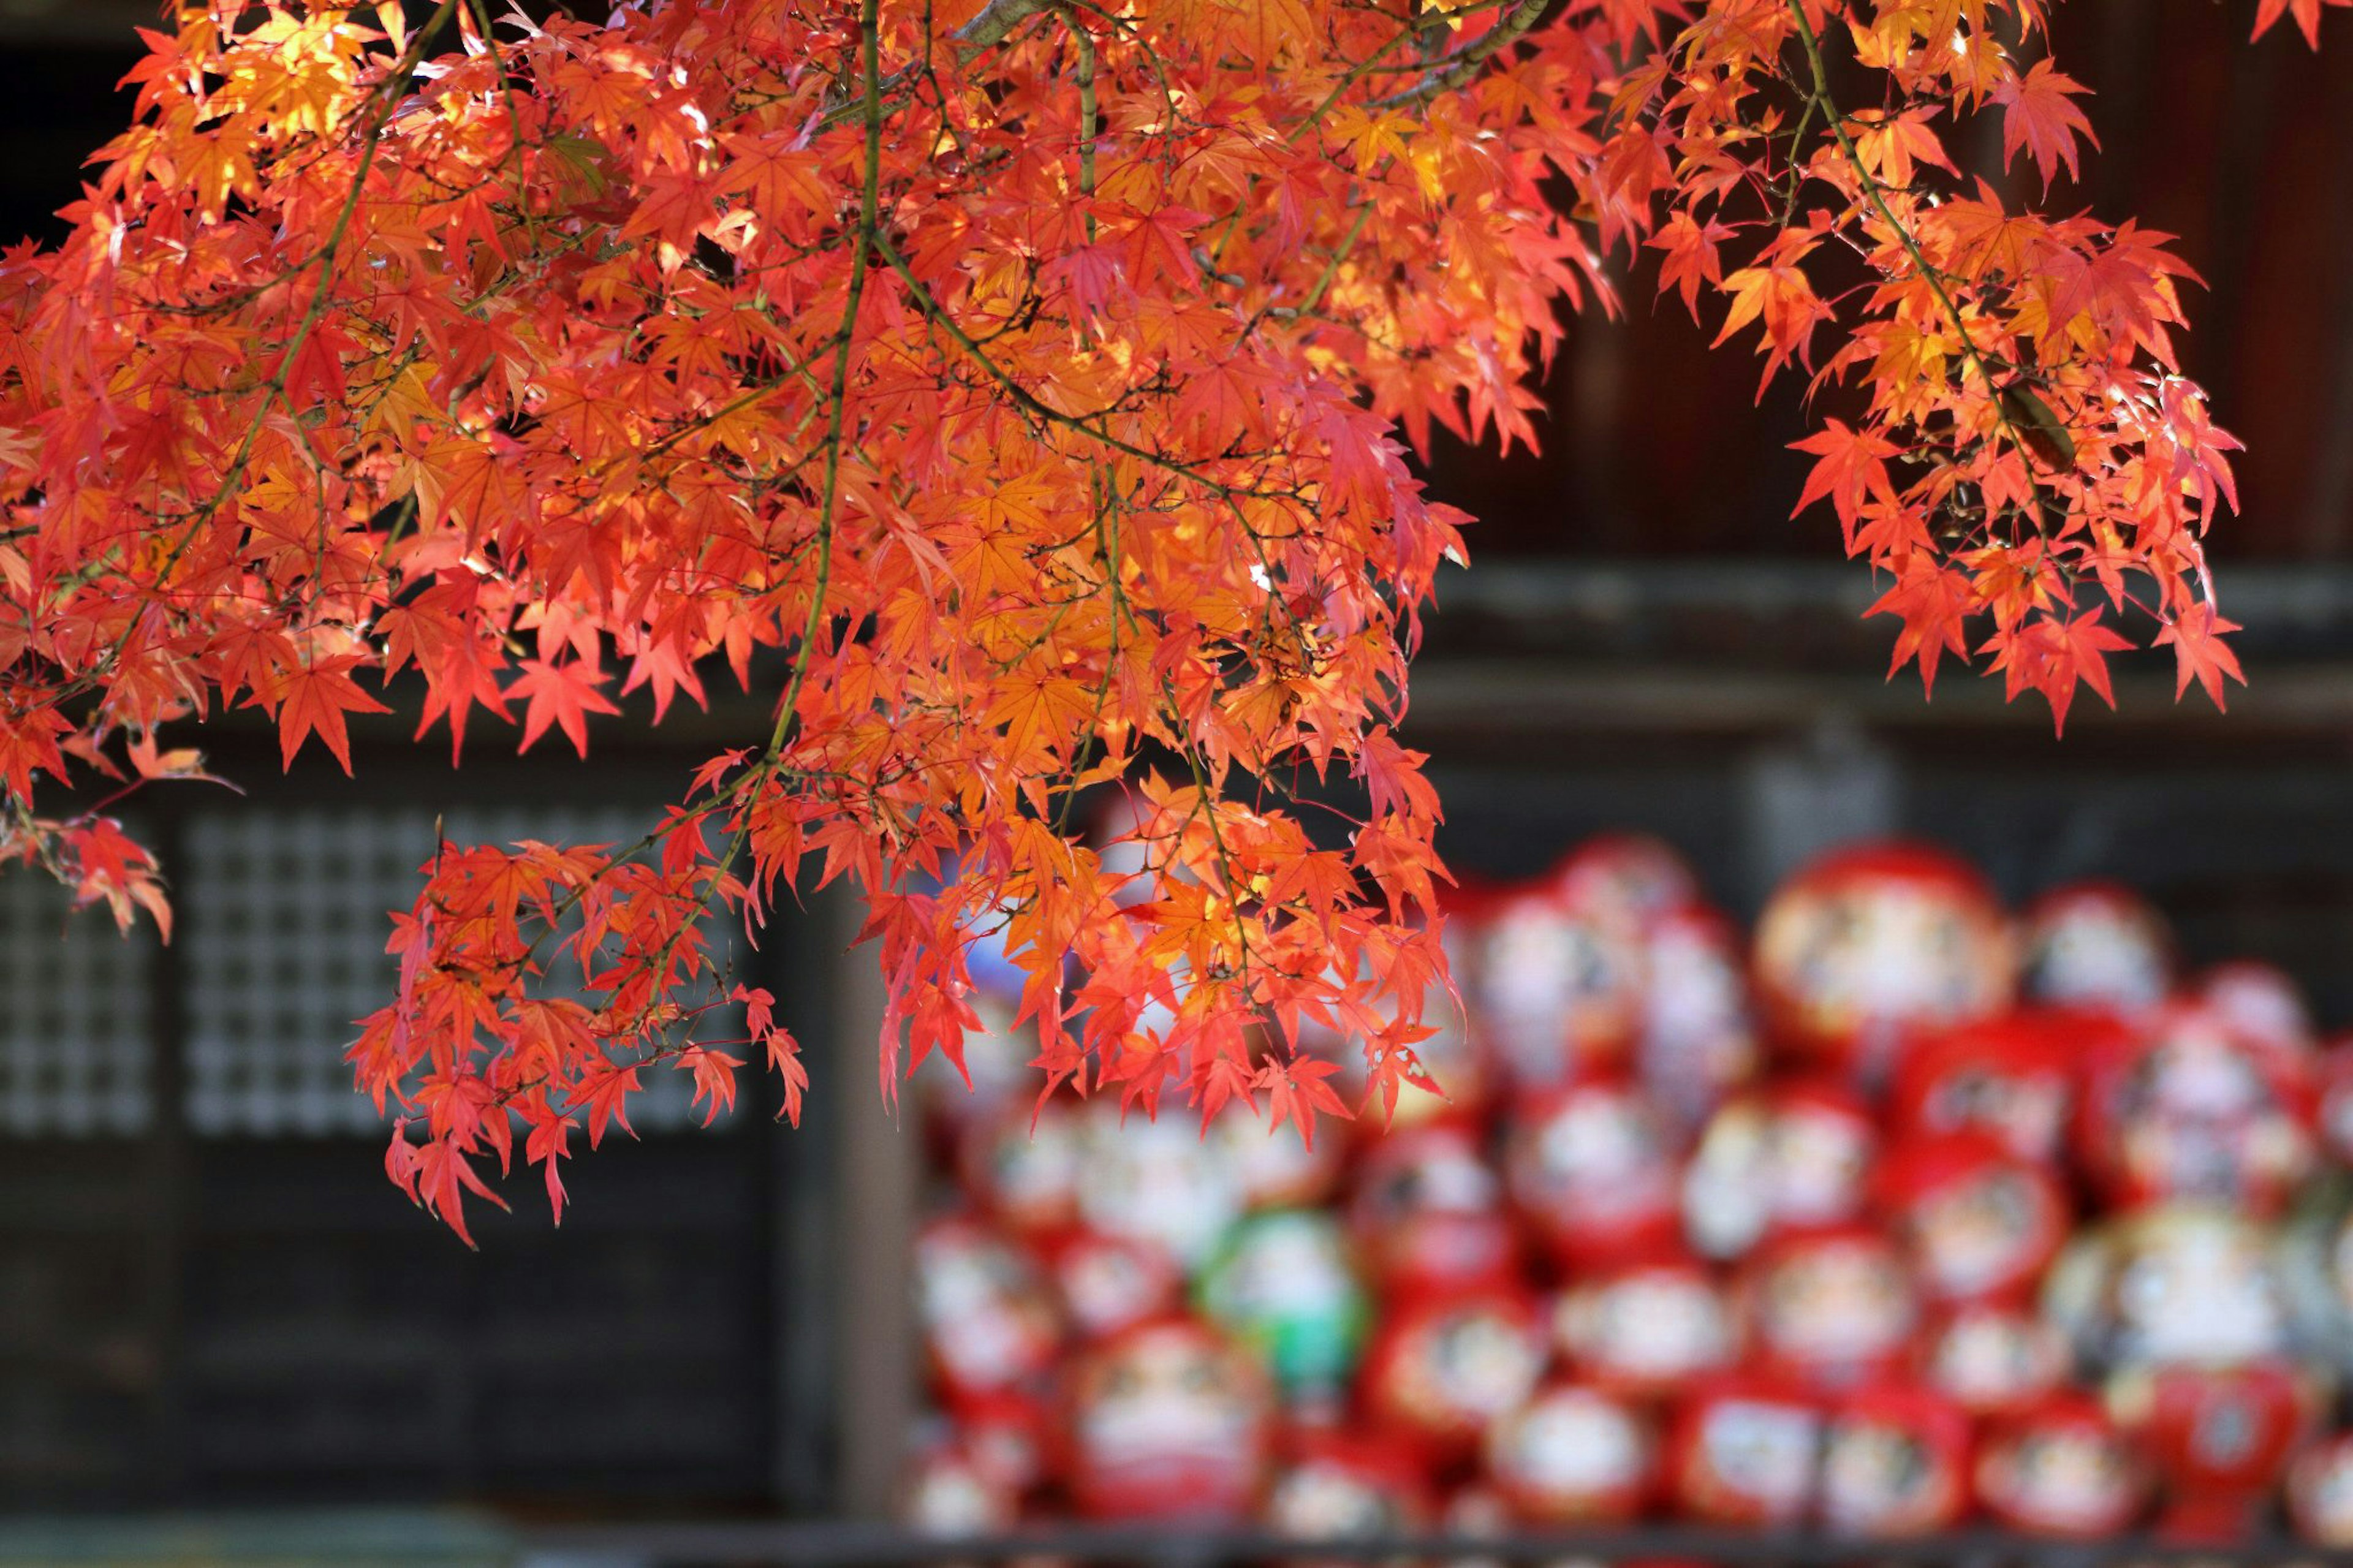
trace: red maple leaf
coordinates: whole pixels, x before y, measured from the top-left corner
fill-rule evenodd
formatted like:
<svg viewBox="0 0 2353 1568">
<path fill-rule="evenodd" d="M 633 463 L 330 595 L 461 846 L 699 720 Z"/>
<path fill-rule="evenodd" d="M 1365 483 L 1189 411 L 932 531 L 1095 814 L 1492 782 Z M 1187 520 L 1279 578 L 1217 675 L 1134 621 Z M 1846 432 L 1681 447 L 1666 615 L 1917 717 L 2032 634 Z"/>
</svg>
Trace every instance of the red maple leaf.
<svg viewBox="0 0 2353 1568">
<path fill-rule="evenodd" d="M 2225 679 L 2246 683 L 2236 654 L 2221 638 L 2241 626 L 2221 616 L 2212 603 L 2201 601 L 2185 608 L 2156 636 L 2155 646 L 2173 646 L 2177 660 L 2177 701 L 2185 694 L 2193 679 L 2204 689 L 2218 710 L 2226 710 Z"/>
<path fill-rule="evenodd" d="M 527 751 L 553 723 L 561 729 L 584 760 L 587 754 L 587 713 L 617 714 L 620 710 L 597 689 L 607 679 L 595 660 L 574 659 L 558 666 L 540 658 L 523 659 L 518 677 L 501 694 L 507 700 L 521 698 L 529 700 L 519 751 Z"/>
<path fill-rule="evenodd" d="M 1892 508 L 1897 505 L 1897 497 L 1886 464 L 1901 449 L 1873 428 L 1854 429 L 1837 418 L 1828 418 L 1822 430 L 1791 446 L 1819 458 L 1791 513 L 1793 518 L 1817 500 L 1829 498 L 1844 531 L 1848 553 L 1856 552 L 1856 526 L 1864 496 L 1875 496 Z"/>
<path fill-rule="evenodd" d="M 2318 49 L 2321 15 L 2324 5 L 2343 7 L 2353 6 L 2353 0 L 2261 0 L 2252 37 L 2258 40 L 2285 15 L 2291 15 L 2312 48 Z"/>
<path fill-rule="evenodd" d="M 364 661 L 361 654 L 342 654 L 296 665 L 277 674 L 259 700 L 266 709 L 275 709 L 280 734 L 283 763 L 290 765 L 305 740 L 314 733 L 328 748 L 348 776 L 352 772 L 344 716 L 346 712 L 383 713 L 390 710 L 361 689 L 346 672 Z"/>
</svg>

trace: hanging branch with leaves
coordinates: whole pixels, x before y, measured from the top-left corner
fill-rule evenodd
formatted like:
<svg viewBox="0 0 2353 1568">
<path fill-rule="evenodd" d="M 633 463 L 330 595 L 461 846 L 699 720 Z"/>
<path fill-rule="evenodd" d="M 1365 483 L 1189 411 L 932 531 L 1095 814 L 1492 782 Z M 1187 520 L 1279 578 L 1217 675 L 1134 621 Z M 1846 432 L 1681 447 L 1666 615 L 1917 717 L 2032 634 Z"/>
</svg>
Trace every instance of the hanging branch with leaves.
<svg viewBox="0 0 2353 1568">
<path fill-rule="evenodd" d="M 402 1112 L 390 1173 L 454 1228 L 522 1142 L 558 1209 L 572 1133 L 598 1141 L 652 1069 L 688 1070 L 715 1111 L 749 1051 L 806 1082 L 773 997 L 733 982 L 719 932 L 754 931 L 780 897 L 845 878 L 863 894 L 891 999 L 880 1056 L 883 1089 L 973 1028 L 967 952 L 986 939 L 1018 966 L 1043 1082 L 1216 1111 L 1245 1101 L 1281 1122 L 1349 1112 L 1297 1034 L 1311 1020 L 1364 1051 L 1374 1110 L 1391 1103 L 1445 994 L 1435 794 L 1398 737 L 1423 607 L 1468 519 L 1428 495 L 1409 459 L 1433 435 L 1533 445 L 1538 379 L 1576 310 L 1617 308 L 1616 279 L 1638 258 L 1726 341 L 1757 331 L 1767 383 L 1794 367 L 1821 412 L 1801 505 L 1827 501 L 1850 551 L 1886 575 L 1898 661 L 1980 660 L 2064 716 L 2080 684 L 2104 696 L 2127 599 L 2217 702 L 2235 669 L 2202 556 L 2235 446 L 2174 365 L 2182 265 L 2137 225 L 2016 208 L 1948 155 L 1953 130 L 1982 113 L 2047 181 L 2089 135 L 2073 81 L 2037 58 L 2043 0 L 1123 0 L 882 5 L 879 0 L 675 0 L 539 23 L 452 0 L 413 26 L 402 6 L 222 3 L 148 36 L 131 127 L 102 150 L 65 243 L 0 260 L 0 858 L 44 867 L 89 900 L 167 918 L 157 867 L 104 811 L 44 808 L 90 773 L 139 784 L 201 769 L 161 737 L 227 708 L 260 709 L 291 757 L 314 739 L 348 769 L 347 715 L 401 704 L 459 751 L 485 717 L 578 749 L 639 689 L 656 718 L 723 675 L 774 702 L 765 735 L 714 756 L 636 846 L 442 846 L 392 937 L 399 984 L 351 1049 L 360 1087 Z M 1339 775 L 1360 793 L 1344 835 L 1310 836 L 1294 787 Z M 1120 844 L 1093 843 L 1079 795 L 1114 789 L 1130 802 Z M 2320 0 L 2265 0 L 2263 27 L 2289 16 L 2316 41 Z M 561 951 L 586 984 L 557 994 L 543 976 Z"/>
</svg>

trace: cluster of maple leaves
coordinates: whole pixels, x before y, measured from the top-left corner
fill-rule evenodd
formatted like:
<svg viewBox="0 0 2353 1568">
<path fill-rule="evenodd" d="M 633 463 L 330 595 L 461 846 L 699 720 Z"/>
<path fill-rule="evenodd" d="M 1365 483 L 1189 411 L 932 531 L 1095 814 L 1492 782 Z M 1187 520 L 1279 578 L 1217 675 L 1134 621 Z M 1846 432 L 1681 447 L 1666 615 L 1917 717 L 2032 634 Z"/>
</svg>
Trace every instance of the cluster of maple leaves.
<svg viewBox="0 0 2353 1568">
<path fill-rule="evenodd" d="M 2144 228 L 2017 207 L 1948 155 L 1955 129 L 1983 111 L 2044 178 L 2076 166 L 2080 89 L 2039 53 L 2045 0 L 680 0 L 624 5 L 607 20 L 221 0 L 149 37 L 132 127 L 103 150 L 62 247 L 0 257 L 0 858 L 44 864 L 85 899 L 167 918 L 154 863 L 100 811 L 41 816 L 36 778 L 192 773 L 162 727 L 242 705 L 275 719 L 288 760 L 313 738 L 349 767 L 346 717 L 406 690 L 458 752 L 483 715 L 587 750 L 592 719 L 644 688 L 656 715 L 721 672 L 774 700 L 774 731 L 712 759 L 639 845 L 443 847 L 392 937 L 401 978 L 351 1050 L 362 1089 L 406 1107 L 391 1173 L 452 1226 L 520 1132 L 559 1210 L 570 1135 L 598 1139 L 652 1068 L 691 1069 L 715 1110 L 747 1049 L 781 1069 L 797 1116 L 802 1068 L 767 994 L 734 983 L 725 949 L 790 891 L 847 876 L 865 896 L 889 990 L 882 1084 L 971 1028 L 965 952 L 987 939 L 1021 965 L 1045 1081 L 1216 1110 L 1244 1099 L 1301 1124 L 1345 1109 L 1293 1040 L 1303 1018 L 1362 1042 L 1377 1105 L 1415 1077 L 1424 1008 L 1447 1005 L 1435 892 L 1438 799 L 1397 737 L 1421 609 L 1466 518 L 1425 495 L 1407 458 L 1431 433 L 1533 443 L 1536 378 L 1574 307 L 1618 308 L 1611 274 L 1648 255 L 1664 289 L 1804 374 L 1824 408 L 1808 489 L 1887 581 L 1902 662 L 1979 658 L 2063 714 L 2079 683 L 2107 696 L 2113 611 L 2137 595 L 2189 683 L 2234 675 L 2200 542 L 2232 488 L 2225 436 L 2173 363 L 2181 265 Z M 1310 834 L 1297 787 L 1340 774 L 1364 803 L 1342 834 Z M 1082 794 L 1128 792 L 1121 842 L 1092 843 Z M 2316 39 L 2322 0 L 2263 0 L 2262 27 L 2288 15 Z M 560 995 L 543 978 L 562 948 L 587 984 Z"/>
</svg>

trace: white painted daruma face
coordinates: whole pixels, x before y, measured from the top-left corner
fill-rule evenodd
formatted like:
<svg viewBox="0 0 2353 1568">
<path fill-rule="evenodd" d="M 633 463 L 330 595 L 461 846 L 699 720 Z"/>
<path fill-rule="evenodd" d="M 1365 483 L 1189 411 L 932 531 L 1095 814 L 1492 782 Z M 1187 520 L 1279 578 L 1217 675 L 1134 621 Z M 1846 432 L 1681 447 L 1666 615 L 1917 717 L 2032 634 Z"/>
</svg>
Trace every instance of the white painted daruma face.
<svg viewBox="0 0 2353 1568">
<path fill-rule="evenodd" d="M 1512 1408 L 1525 1398 L 1542 1369 L 1542 1346 L 1516 1322 L 1473 1308 L 1445 1320 L 1428 1342 L 1427 1373 L 1431 1385 L 1452 1408 L 1472 1414 L 1483 1423 Z"/>
<path fill-rule="evenodd" d="M 2224 1364 L 2283 1354 L 2288 1348 L 2288 1319 L 2284 1290 L 2263 1228 L 2224 1215 L 2185 1214 L 2165 1215 L 2139 1234 L 2113 1282 L 2117 1359 L 2130 1363 Z"/>
<path fill-rule="evenodd" d="M 1721 1259 L 1744 1255 L 1761 1238 L 1772 1216 L 1772 1203 L 1766 1171 L 1769 1154 L 1769 1119 L 1762 1105 L 1753 1100 L 1736 1100 L 1719 1109 L 1705 1125 L 1698 1148 L 1685 1167 L 1682 1202 L 1684 1227 L 1693 1247 L 1704 1256 Z"/>
<path fill-rule="evenodd" d="M 2025 928 L 2023 990 L 2032 1000 L 2060 1006 L 2101 1008 L 2128 1014 L 2147 1010 L 2163 1001 L 2171 985 L 2170 945 L 2160 920 L 2143 903 L 2103 888 L 2088 888 L 2048 899 L 2031 912 Z"/>
<path fill-rule="evenodd" d="M 1068 1241 L 1055 1256 L 1054 1277 L 1073 1323 L 1087 1336 L 1101 1338 L 1174 1306 L 1182 1287 L 1182 1278 L 1173 1259 L 1156 1247 L 1127 1238 L 1107 1237 L 1087 1233 Z"/>
<path fill-rule="evenodd" d="M 1085 1126 L 1078 1183 L 1080 1215 L 1092 1229 L 1157 1244 L 1188 1269 L 1199 1265 L 1245 1205 L 1240 1170 L 1218 1145 L 1204 1140 L 1191 1119 L 1176 1114 L 1152 1121 L 1131 1115 L 1123 1121 L 1113 1100 L 1097 1100 Z"/>
<path fill-rule="evenodd" d="M 1933 1192 L 1919 1202 L 1909 1227 L 1928 1288 L 1939 1297 L 1962 1298 L 1980 1295 L 2024 1279 L 2046 1258 L 2059 1239 L 2063 1218 L 2049 1188 L 2026 1172 L 1996 1166 Z"/>
<path fill-rule="evenodd" d="M 1516 1490 L 1573 1512 L 1583 1502 L 1618 1495 L 1641 1484 L 1651 1463 L 1651 1438 L 1630 1410 L 1618 1401 L 1588 1389 L 1557 1388 L 1544 1393 L 1499 1423 L 1490 1449 L 1492 1468 Z"/>
<path fill-rule="evenodd" d="M 909 1484 L 904 1507 L 906 1521 L 916 1532 L 944 1538 L 969 1537 L 1010 1528 L 1018 1517 L 1018 1496 L 994 1480 L 972 1457 L 955 1448 L 918 1459 Z"/>
<path fill-rule="evenodd" d="M 1771 1117 L 1767 1129 L 1767 1156 L 1762 1171 L 1772 1218 L 1781 1224 L 1802 1226 L 1835 1223 L 1858 1212 L 1874 1137 L 1868 1125 L 1817 1106 L 1798 1105 L 1780 1109 Z"/>
<path fill-rule="evenodd" d="M 1887 1534 L 1915 1528 L 1939 1506 L 1939 1465 L 1916 1435 L 1889 1425 L 1841 1421 L 1832 1425 L 1825 1443 L 1821 1479 L 1821 1502 L 1824 1523 L 1834 1531 L 1850 1534 Z"/>
<path fill-rule="evenodd" d="M 1556 1319 L 1560 1339 L 1569 1353 L 1608 1377 L 1667 1384 L 1728 1363 L 1734 1348 L 1730 1316 L 1722 1297 L 1706 1275 L 1692 1269 L 1658 1269 L 1637 1272 L 1603 1284 L 1572 1290 L 1564 1298 Z"/>
<path fill-rule="evenodd" d="M 917 1310 L 927 1346 L 951 1384 L 971 1390 L 1003 1389 L 1039 1372 L 1052 1354 L 1059 1330 L 1051 1297 L 1022 1254 L 985 1232 L 954 1222 L 934 1226 L 918 1240 L 915 1263 Z"/>
<path fill-rule="evenodd" d="M 1842 1031 L 1875 1024 L 1942 1023 L 1978 1016 L 1999 1003 L 2000 985 L 1993 947 L 1971 913 L 1936 892 L 1896 883 L 1868 883 L 1790 902 L 1759 937 L 1770 963 L 1785 973 L 1792 990 L 1825 1030 Z"/>
<path fill-rule="evenodd" d="M 1702 1461 L 1725 1489 L 1754 1501 L 1772 1517 L 1793 1517 L 1803 1510 L 1813 1494 L 1821 1434 L 1820 1416 L 1801 1406 L 1760 1401 L 1731 1400 L 1708 1410 L 1699 1434 Z"/>
<path fill-rule="evenodd" d="M 1977 1304 L 1961 1310 L 1939 1332 L 1929 1352 L 1928 1373 L 1932 1384 L 1968 1410 L 1985 1412 L 2015 1406 L 2058 1385 L 2067 1373 L 2069 1354 L 2063 1338 L 2048 1324 L 2010 1309 Z"/>
<path fill-rule="evenodd" d="M 1310 1460 L 1286 1469 L 1270 1491 L 1267 1508 L 1268 1524 L 1275 1532 L 1312 1540 L 1375 1533 L 1396 1529 L 1402 1523 L 1402 1510 L 1377 1479 L 1347 1467 L 1325 1461 Z"/>
<path fill-rule="evenodd" d="M 2091 1531 L 2106 1528 L 2131 1511 L 2136 1491 L 2131 1463 L 2116 1436 L 2070 1427 L 2031 1435 L 2017 1447 L 2012 1462 L 2018 1503 L 2039 1520 L 2072 1531 Z"/>
<path fill-rule="evenodd" d="M 1597 1086 L 1571 1092 L 1532 1132 L 1526 1154 L 1512 1165 L 1521 1201 L 1558 1212 L 1558 1222 L 1573 1226 L 1580 1218 L 1605 1222 L 1672 1205 L 1677 1179 L 1664 1132 L 1649 1103 L 1634 1090 Z"/>
<path fill-rule="evenodd" d="M 1779 1358 L 1838 1379 L 1842 1369 L 1862 1366 L 1894 1352 L 1905 1342 L 1918 1316 L 1905 1265 L 1894 1250 L 1874 1238 L 1841 1238 L 1805 1245 L 1769 1268 L 1759 1291 L 1758 1331 L 1766 1345 Z"/>
<path fill-rule="evenodd" d="M 1083 1363 L 1077 1376 L 1071 1440 L 1078 1451 L 1079 1484 L 1095 1512 L 1136 1516 L 1162 1513 L 1224 1513 L 1247 1502 L 1261 1459 L 1264 1412 L 1249 1368 L 1196 1323 L 1173 1321 L 1133 1331 Z"/>
</svg>

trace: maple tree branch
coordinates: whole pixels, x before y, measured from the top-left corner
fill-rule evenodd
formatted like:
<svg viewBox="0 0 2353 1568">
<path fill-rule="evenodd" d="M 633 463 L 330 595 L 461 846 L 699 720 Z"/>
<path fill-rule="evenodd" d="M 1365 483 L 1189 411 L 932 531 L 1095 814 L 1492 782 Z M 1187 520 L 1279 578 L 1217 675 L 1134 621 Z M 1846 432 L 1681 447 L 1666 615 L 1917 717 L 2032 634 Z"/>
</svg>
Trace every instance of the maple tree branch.
<svg viewBox="0 0 2353 1568">
<path fill-rule="evenodd" d="M 1366 226 L 1377 203 L 1377 197 L 1369 197 L 1358 207 L 1351 226 L 1333 252 L 1306 297 L 1290 312 L 1294 316 L 1309 314 L 1315 311 Z"/>
<path fill-rule="evenodd" d="M 1807 103 L 1820 108 L 1842 154 L 1879 216 L 1888 226 L 1959 335 L 1966 356 L 1978 371 L 1989 392 L 1997 390 L 1990 374 L 1943 280 L 1941 273 L 1927 259 L 1911 231 L 1895 216 L 1878 181 L 1865 166 L 1847 128 L 1844 115 L 1830 93 L 1825 62 L 1814 27 L 1805 13 L 1803 0 L 1787 0 L 1810 68 L 1811 88 Z"/>
<path fill-rule="evenodd" d="M 1411 25 L 1402 26 L 1371 54 L 1346 71 L 1299 124 L 1295 125 L 1285 137 L 1285 145 L 1293 145 L 1316 127 L 1351 88 L 1377 68 L 1386 56 L 1416 33 Z M 1246 182 L 1244 199 L 1239 200 L 1210 251 L 1212 265 L 1222 268 L 1224 256 L 1248 206 L 1247 196 L 1257 185 L 1259 177 L 1254 172 Z"/>
<path fill-rule="evenodd" d="M 1088 206 L 1084 222 L 1089 244 L 1096 242 L 1097 222 L 1092 206 L 1096 189 L 1096 140 L 1098 133 L 1098 107 L 1096 87 L 1097 52 L 1092 39 L 1066 6 L 1059 12 L 1077 49 L 1079 59 L 1076 79 L 1080 98 L 1080 191 Z"/>
<path fill-rule="evenodd" d="M 1491 58 L 1508 47 L 1531 30 L 1547 8 L 1551 0 L 1518 0 L 1484 35 L 1433 62 L 1423 79 L 1412 87 L 1374 101 L 1373 107 L 1385 110 L 1416 105 L 1472 79 Z"/>
<path fill-rule="evenodd" d="M 1040 417 L 1075 430 L 1119 452 L 1174 473 L 1203 487 L 1221 499 L 1282 500 L 1283 495 L 1225 483 L 1185 462 L 1135 445 L 1101 428 L 1088 419 L 1066 414 L 1043 402 L 994 360 L 955 321 L 915 275 L 883 234 L 873 236 L 874 248 L 906 284 L 920 312 L 944 328 L 957 343 L 1020 406 Z"/>
<path fill-rule="evenodd" d="M 881 110 L 881 82 L 879 67 L 879 0 L 862 0 L 860 17 L 865 153 L 858 234 L 838 340 L 828 396 L 826 454 L 810 600 L 790 677 L 751 792 L 755 803 L 759 789 L 781 769 L 785 747 L 823 626 L 829 590 L 839 485 L 840 460 L 847 416 L 849 374 L 858 316 L 869 276 L 871 255 L 879 240 Z M 743 821 L 717 868 L 723 877 L 748 840 L 753 822 L 748 805 Z"/>
<path fill-rule="evenodd" d="M 1956 331 L 1966 359 L 1978 374 L 1992 403 L 1997 423 L 2017 449 L 2025 467 L 2035 500 L 2034 526 L 2038 534 L 2049 538 L 2049 523 L 2043 512 L 2041 486 L 2032 484 L 2035 453 L 2012 417 L 2009 405 L 2011 392 L 1995 381 L 1991 369 L 1946 285 L 1941 271 L 1929 262 L 1911 230 L 1896 217 L 1880 183 L 1865 166 L 1847 128 L 1845 117 L 1831 95 L 1825 62 L 1818 36 L 1800 0 L 1787 0 L 1810 69 L 1811 87 L 1808 103 L 1820 105 L 1841 153 L 1881 219 L 1887 225 Z M 2049 422 L 2064 436 L 2064 426 L 2053 419 Z"/>
<path fill-rule="evenodd" d="M 689 811 L 692 820 L 727 805 L 741 804 L 742 816 L 724 850 L 702 878 L 702 907 L 726 892 L 732 870 L 751 838 L 754 812 L 765 785 L 782 773 L 786 744 L 823 623 L 829 590 L 841 452 L 845 436 L 849 371 L 856 319 L 865 288 L 871 243 L 879 226 L 880 138 L 882 121 L 877 49 L 879 0 L 863 0 L 860 17 L 864 92 L 861 102 L 866 146 L 859 233 L 841 322 L 832 338 L 835 360 L 825 405 L 828 414 L 826 457 L 810 600 L 790 677 L 760 762 L 725 792 Z M 712 423 L 797 375 L 806 379 L 812 354 L 729 404 L 702 425 Z M 665 974 L 688 927 L 682 923 L 666 941 L 648 973 Z M 643 1066 L 684 1050 L 685 1045 L 654 1051 L 628 1067 Z M 659 998 L 650 994 L 637 1026 L 648 1027 Z M 639 456 L 640 459 L 665 447 L 697 426 L 689 426 Z M 668 826 L 641 838 L 638 849 L 651 846 Z M 756 884 L 742 884 L 745 900 L 757 900 Z M 564 910 L 575 907 L 586 887 L 565 900 Z"/>
<path fill-rule="evenodd" d="M 460 0 L 442 0 L 433 15 L 414 35 L 391 71 L 372 90 L 376 105 L 362 133 L 358 163 L 350 187 L 317 257 L 321 279 L 280 358 L 278 369 L 263 386 L 261 401 L 229 465 L 212 493 L 193 513 L 154 572 L 159 583 L 178 563 L 206 525 L 228 500 L 244 476 L 271 413 L 284 395 L 295 358 L 326 313 L 333 288 L 335 264 L 362 200 L 384 129 L 398 103 L 400 93 L 414 78 L 430 41 L 455 13 Z M 103 682 L 136 636 L 144 617 L 134 616 L 100 660 L 58 694 L 61 700 Z"/>
<path fill-rule="evenodd" d="M 1099 465 L 1091 465 L 1090 485 L 1094 500 L 1093 526 L 1105 567 L 1105 585 L 1112 595 L 1112 613 L 1108 621 L 1108 641 L 1103 673 L 1093 696 L 1089 725 L 1071 765 L 1071 782 L 1058 808 L 1053 826 L 1058 836 L 1065 833 L 1102 728 L 1104 708 L 1118 670 L 1122 619 L 1126 612 L 1120 576 L 1121 563 L 1117 489 L 1103 475 Z"/>
<path fill-rule="evenodd" d="M 953 34 L 967 58 L 997 45 L 1029 19 L 1053 7 L 1053 0 L 990 0 L 989 4 Z"/>
<path fill-rule="evenodd" d="M 1055 8 L 1057 0 L 991 0 L 990 4 L 952 35 L 958 45 L 958 58 L 966 64 L 1002 41 L 1030 18 Z M 900 94 L 920 78 L 932 74 L 931 66 L 911 66 L 867 84 L 873 91 L 863 93 L 860 99 L 833 104 L 818 118 L 818 130 L 830 129 L 847 120 L 876 110 L 885 101 L 894 110 L 907 100 Z"/>
</svg>

